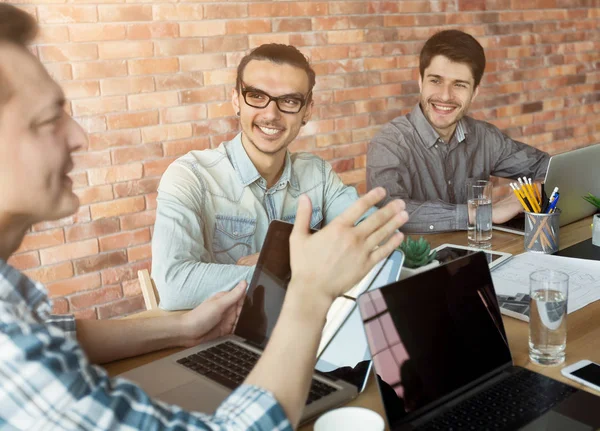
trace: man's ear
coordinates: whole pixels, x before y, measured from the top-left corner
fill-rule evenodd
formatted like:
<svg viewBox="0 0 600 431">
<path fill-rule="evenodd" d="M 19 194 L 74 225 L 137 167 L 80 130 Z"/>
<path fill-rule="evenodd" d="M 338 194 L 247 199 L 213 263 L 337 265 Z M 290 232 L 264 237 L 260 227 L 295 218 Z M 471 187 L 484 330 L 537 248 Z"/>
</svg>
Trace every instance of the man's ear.
<svg viewBox="0 0 600 431">
<path fill-rule="evenodd" d="M 479 84 L 475 89 L 475 90 L 471 99 L 471 102 L 473 102 L 477 96 L 479 92 Z"/>
<path fill-rule="evenodd" d="M 420 93 L 422 90 L 423 78 L 420 76 L 418 80 L 419 90 Z"/>
<path fill-rule="evenodd" d="M 231 95 L 231 99 L 232 105 L 237 116 L 238 115 L 240 111 L 239 94 L 236 87 L 235 89 L 235 86 L 232 90 Z"/>
<path fill-rule="evenodd" d="M 310 102 L 308 102 L 303 118 L 302 124 L 305 125 L 310 119 L 312 115 L 312 111 L 314 106 L 314 100 L 311 98 Z"/>
</svg>

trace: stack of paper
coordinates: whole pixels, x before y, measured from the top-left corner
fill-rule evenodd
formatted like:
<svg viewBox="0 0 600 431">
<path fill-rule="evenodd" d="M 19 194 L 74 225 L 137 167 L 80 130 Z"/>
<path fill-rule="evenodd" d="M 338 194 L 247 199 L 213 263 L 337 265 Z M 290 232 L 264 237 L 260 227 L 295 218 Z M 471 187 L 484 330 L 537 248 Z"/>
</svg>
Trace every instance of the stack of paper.
<svg viewBox="0 0 600 431">
<path fill-rule="evenodd" d="M 529 294 L 529 276 L 532 272 L 540 270 L 556 270 L 564 272 L 569 275 L 569 288 L 567 308 L 569 314 L 582 308 L 600 298 L 600 266 L 597 261 L 542 254 L 528 253 L 515 256 L 507 262 L 492 271 L 492 277 L 496 293 L 503 313 L 524 320 L 529 320 L 524 316 L 515 316 L 501 307 L 504 301 L 517 305 L 515 301 Z"/>
</svg>

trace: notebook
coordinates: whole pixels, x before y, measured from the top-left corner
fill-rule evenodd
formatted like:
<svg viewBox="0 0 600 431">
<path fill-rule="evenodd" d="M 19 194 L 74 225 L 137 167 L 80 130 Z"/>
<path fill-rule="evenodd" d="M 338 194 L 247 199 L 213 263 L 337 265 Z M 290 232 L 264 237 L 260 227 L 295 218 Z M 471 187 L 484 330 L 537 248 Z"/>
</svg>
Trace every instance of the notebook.
<svg viewBox="0 0 600 431">
<path fill-rule="evenodd" d="M 571 257 L 575 258 L 600 261 L 600 246 L 596 246 L 592 243 L 592 239 L 590 238 L 574 245 L 558 251 L 554 253 L 554 255 L 566 257 Z"/>
<path fill-rule="evenodd" d="M 591 430 L 600 427 L 600 398 L 521 367 L 514 367 L 486 258 L 483 253 L 477 253 L 362 295 L 358 302 L 374 364 L 389 426 L 394 431 L 414 430 L 483 429 L 506 430 Z"/>
</svg>

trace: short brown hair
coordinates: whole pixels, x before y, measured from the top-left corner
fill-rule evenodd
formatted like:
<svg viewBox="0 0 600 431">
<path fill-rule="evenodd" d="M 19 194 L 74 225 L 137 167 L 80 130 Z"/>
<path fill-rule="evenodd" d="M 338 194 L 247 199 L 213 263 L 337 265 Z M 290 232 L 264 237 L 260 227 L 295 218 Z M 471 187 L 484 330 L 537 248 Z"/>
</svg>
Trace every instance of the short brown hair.
<svg viewBox="0 0 600 431">
<path fill-rule="evenodd" d="M 267 60 L 279 64 L 287 64 L 302 69 L 307 73 L 309 80 L 309 100 L 311 99 L 312 91 L 316 81 L 316 76 L 307 59 L 298 49 L 290 45 L 271 43 L 269 44 L 264 44 L 252 50 L 250 53 L 243 57 L 237 69 L 236 87 L 239 92 L 241 89 L 241 84 L 244 70 L 248 63 L 253 60 Z"/>
<path fill-rule="evenodd" d="M 435 34 L 429 38 L 422 49 L 420 54 L 419 67 L 421 79 L 424 77 L 424 71 L 428 67 L 435 56 L 441 55 L 454 62 L 466 64 L 471 70 L 474 80 L 475 89 L 480 84 L 485 68 L 486 61 L 483 48 L 473 36 L 459 30 L 445 30 Z"/>
<path fill-rule="evenodd" d="M 34 18 L 30 15 L 17 7 L 4 3 L 0 3 L 0 44 L 7 43 L 13 43 L 26 49 L 28 44 L 31 43 L 36 36 L 38 31 L 38 27 Z M 0 58 L 0 106 L 7 102 L 10 98 L 12 94 L 12 89 L 8 80 L 4 75 L 2 71 L 2 62 Z"/>
</svg>

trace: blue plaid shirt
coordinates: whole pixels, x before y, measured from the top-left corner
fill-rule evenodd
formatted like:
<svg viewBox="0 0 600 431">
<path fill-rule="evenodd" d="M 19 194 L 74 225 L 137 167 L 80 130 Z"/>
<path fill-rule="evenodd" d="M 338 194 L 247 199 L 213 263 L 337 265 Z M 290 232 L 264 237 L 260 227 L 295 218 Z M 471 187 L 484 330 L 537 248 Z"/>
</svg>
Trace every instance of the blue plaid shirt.
<svg viewBox="0 0 600 431">
<path fill-rule="evenodd" d="M 111 430 L 116 429 L 139 430 L 171 429 L 176 430 L 290 430 L 291 426 L 282 408 L 271 394 L 258 387 L 243 385 L 231 394 L 212 416 L 190 412 L 152 399 L 135 384 L 120 378 L 110 378 L 104 369 L 90 363 L 75 337 L 75 319 L 71 316 L 50 316 L 51 307 L 45 288 L 29 279 L 0 259 L 0 429 L 52 430 Z"/>
</svg>

